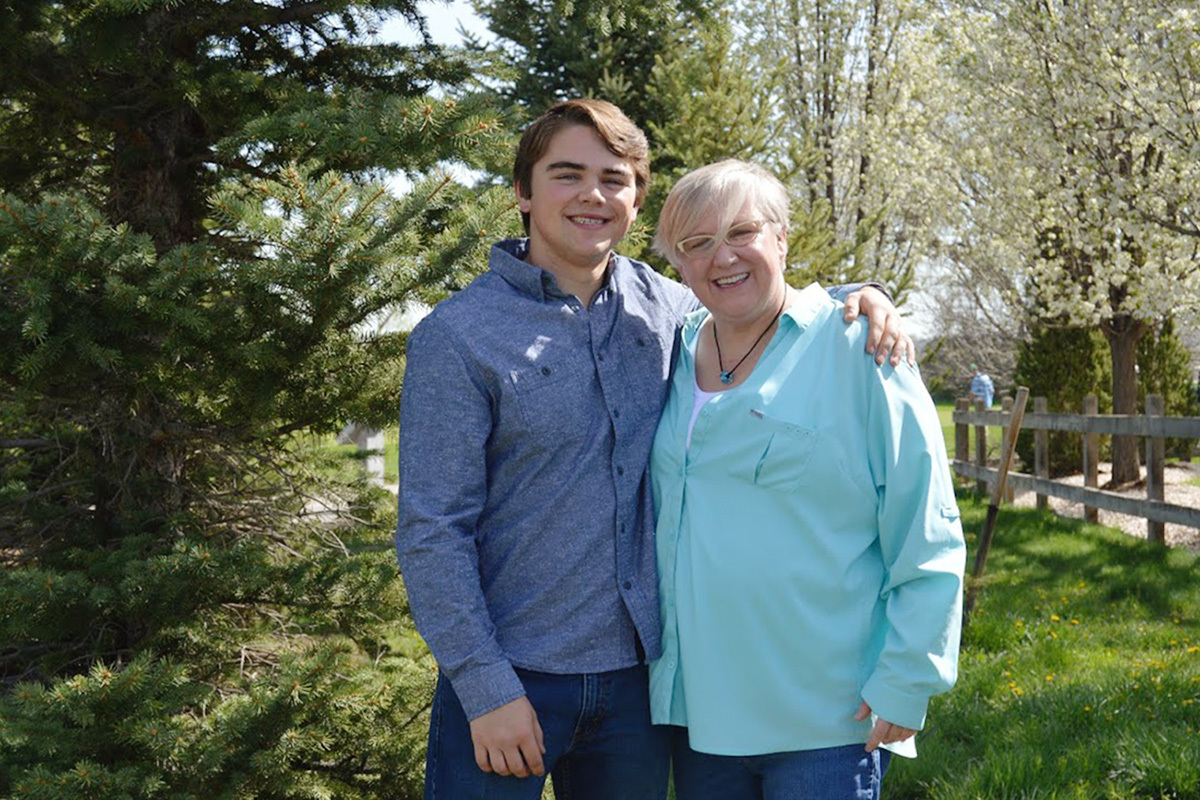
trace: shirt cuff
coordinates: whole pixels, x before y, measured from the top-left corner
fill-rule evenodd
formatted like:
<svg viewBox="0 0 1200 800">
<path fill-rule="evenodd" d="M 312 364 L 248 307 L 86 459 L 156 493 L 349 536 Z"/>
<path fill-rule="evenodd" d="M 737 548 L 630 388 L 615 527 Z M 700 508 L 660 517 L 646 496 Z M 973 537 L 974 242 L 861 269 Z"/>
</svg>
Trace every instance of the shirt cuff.
<svg viewBox="0 0 1200 800">
<path fill-rule="evenodd" d="M 921 730 L 924 726 L 929 701 L 927 697 L 899 691 L 872 678 L 867 683 L 862 692 L 863 699 L 870 707 L 874 714 L 890 723 L 915 730 Z"/>
<path fill-rule="evenodd" d="M 526 695 L 526 691 L 511 664 L 504 662 L 460 673 L 449 680 L 469 721 Z"/>
</svg>

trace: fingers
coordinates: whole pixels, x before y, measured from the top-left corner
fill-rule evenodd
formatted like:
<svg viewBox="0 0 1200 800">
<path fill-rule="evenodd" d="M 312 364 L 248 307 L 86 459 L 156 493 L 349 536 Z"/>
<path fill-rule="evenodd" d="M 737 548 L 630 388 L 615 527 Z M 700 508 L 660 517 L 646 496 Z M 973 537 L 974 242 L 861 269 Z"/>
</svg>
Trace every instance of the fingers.
<svg viewBox="0 0 1200 800">
<path fill-rule="evenodd" d="M 477 766 L 484 772 L 492 772 L 491 762 L 487 748 L 483 746 L 478 742 L 474 742 L 474 753 Z"/>
<path fill-rule="evenodd" d="M 884 729 L 890 727 L 890 724 L 880 718 L 874 725 L 865 747 L 865 752 L 873 752 L 884 740 Z"/>
<path fill-rule="evenodd" d="M 876 722 L 865 746 L 866 752 L 872 752 L 882 744 L 890 744 L 903 741 L 915 735 L 915 730 L 896 725 L 880 718 Z"/>
<path fill-rule="evenodd" d="M 844 321 L 847 323 L 853 322 L 860 314 L 860 303 L 863 292 L 859 290 L 848 295 L 844 302 Z"/>
<path fill-rule="evenodd" d="M 535 711 L 526 698 L 522 697 L 475 719 L 470 722 L 476 762 L 481 770 L 504 776 L 527 777 L 531 774 L 541 776 L 546 773 L 542 756 L 545 751 L 543 734 Z"/>
<path fill-rule="evenodd" d="M 855 721 L 861 721 L 866 719 L 871 714 L 871 707 L 863 700 L 854 716 Z"/>
</svg>

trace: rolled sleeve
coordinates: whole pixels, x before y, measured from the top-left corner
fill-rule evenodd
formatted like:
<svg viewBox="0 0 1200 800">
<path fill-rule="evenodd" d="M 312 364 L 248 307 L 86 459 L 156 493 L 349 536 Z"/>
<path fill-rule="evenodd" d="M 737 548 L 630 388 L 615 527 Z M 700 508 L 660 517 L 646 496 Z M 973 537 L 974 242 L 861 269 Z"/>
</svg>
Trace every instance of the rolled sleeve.
<svg viewBox="0 0 1200 800">
<path fill-rule="evenodd" d="M 881 551 L 887 573 L 880 593 L 886 604 L 887 625 L 880 656 L 863 689 L 863 697 L 877 715 L 893 723 L 913 729 L 922 729 L 930 696 L 949 690 L 956 680 L 960 630 L 965 545 L 937 413 L 915 369 L 907 364 L 879 369 L 878 396 L 869 413 L 871 466 L 881 495 L 877 513 Z"/>
<path fill-rule="evenodd" d="M 395 541 L 399 563 L 416 625 L 454 689 L 468 717 L 472 719 L 525 694 L 523 686 L 498 643 L 482 590 L 476 530 L 487 496 L 486 445 L 492 426 L 491 399 L 485 380 L 461 354 L 459 343 L 447 328 L 432 316 L 419 324 L 408 339 L 406 371 L 400 407 L 398 519 Z"/>
</svg>

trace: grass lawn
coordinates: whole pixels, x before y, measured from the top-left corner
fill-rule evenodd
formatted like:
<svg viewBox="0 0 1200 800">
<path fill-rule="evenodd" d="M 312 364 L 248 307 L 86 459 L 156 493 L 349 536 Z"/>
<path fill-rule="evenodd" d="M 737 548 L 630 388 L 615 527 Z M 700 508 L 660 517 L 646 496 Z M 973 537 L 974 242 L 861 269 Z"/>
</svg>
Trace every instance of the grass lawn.
<svg viewBox="0 0 1200 800">
<path fill-rule="evenodd" d="M 948 455 L 953 458 L 955 451 L 955 427 L 952 417 L 955 406 L 951 403 L 938 403 L 936 406 L 941 424 L 943 434 Z M 988 426 L 988 448 L 989 458 L 998 459 L 1001 453 L 1003 442 L 1003 428 L 999 426 Z M 970 461 L 974 462 L 975 442 L 975 429 L 972 425 L 968 429 Z M 999 402 L 991 410 L 999 410 Z"/>
<path fill-rule="evenodd" d="M 1033 510 L 1003 508 L 974 617 L 965 632 L 958 685 L 949 694 L 934 699 L 916 760 L 894 759 L 885 784 L 885 797 L 948 800 L 1063 798 L 1200 798 L 1200 560 L 1183 550 L 1161 550 L 1111 530 Z M 961 498 L 969 544 L 973 547 L 987 504 Z"/>
</svg>

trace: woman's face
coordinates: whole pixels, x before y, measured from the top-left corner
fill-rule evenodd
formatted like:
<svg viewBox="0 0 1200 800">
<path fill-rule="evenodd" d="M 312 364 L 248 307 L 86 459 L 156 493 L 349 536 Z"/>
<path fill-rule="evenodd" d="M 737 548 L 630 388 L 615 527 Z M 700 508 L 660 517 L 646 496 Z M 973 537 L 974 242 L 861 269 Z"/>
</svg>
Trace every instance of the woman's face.
<svg viewBox="0 0 1200 800">
<path fill-rule="evenodd" d="M 681 253 L 679 268 L 683 279 L 719 323 L 736 326 L 753 326 L 775 316 L 787 291 L 783 275 L 786 252 L 786 234 L 773 223 L 765 222 L 752 205 L 748 205 L 734 217 L 727 230 L 718 230 L 719 216 L 715 208 L 702 216 L 696 227 L 679 238 L 699 245 L 692 254 Z M 694 237 L 713 237 L 706 240 Z"/>
</svg>

